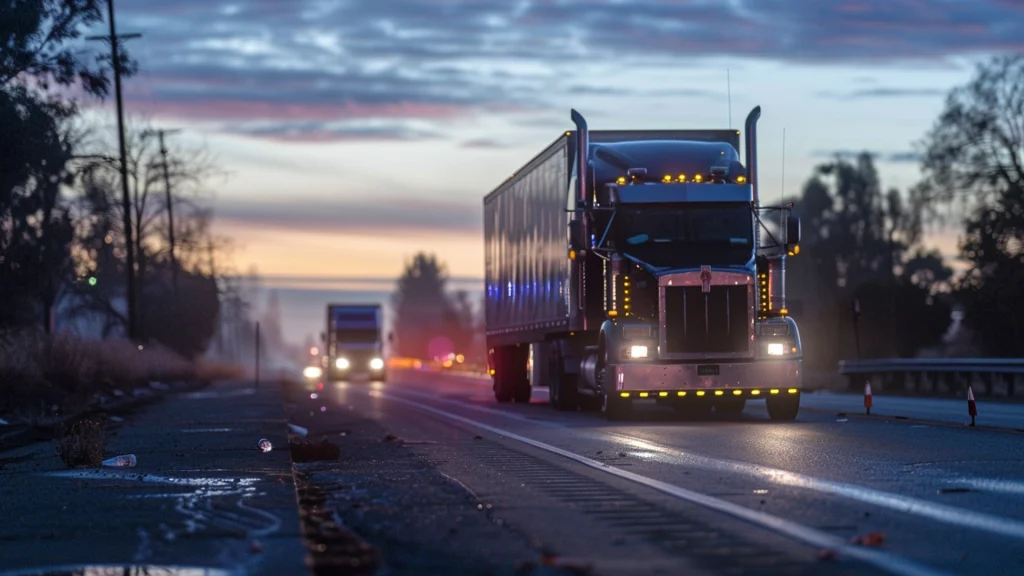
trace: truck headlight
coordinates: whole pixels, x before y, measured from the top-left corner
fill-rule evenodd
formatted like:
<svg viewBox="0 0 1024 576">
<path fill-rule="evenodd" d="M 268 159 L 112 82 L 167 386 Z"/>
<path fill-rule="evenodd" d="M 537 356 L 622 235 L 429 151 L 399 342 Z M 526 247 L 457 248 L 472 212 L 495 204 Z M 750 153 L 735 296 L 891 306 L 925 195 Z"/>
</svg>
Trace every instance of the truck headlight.
<svg viewBox="0 0 1024 576">
<path fill-rule="evenodd" d="M 322 373 L 322 369 L 318 367 L 314 366 L 309 366 L 303 369 L 303 373 L 304 377 L 308 379 L 316 379 L 321 377 Z"/>
<path fill-rule="evenodd" d="M 371 370 L 379 370 L 383 369 L 385 364 L 382 358 L 373 358 L 369 364 Z"/>
<path fill-rule="evenodd" d="M 345 358 L 339 358 L 335 360 L 335 365 L 337 369 L 344 370 L 348 369 L 350 365 L 349 361 Z"/>
<path fill-rule="evenodd" d="M 785 353 L 785 344 L 778 342 L 767 343 L 766 351 L 769 356 L 783 356 Z"/>
<path fill-rule="evenodd" d="M 629 350 L 629 354 L 630 358 L 648 358 L 648 347 L 644 345 L 632 345 Z"/>
</svg>

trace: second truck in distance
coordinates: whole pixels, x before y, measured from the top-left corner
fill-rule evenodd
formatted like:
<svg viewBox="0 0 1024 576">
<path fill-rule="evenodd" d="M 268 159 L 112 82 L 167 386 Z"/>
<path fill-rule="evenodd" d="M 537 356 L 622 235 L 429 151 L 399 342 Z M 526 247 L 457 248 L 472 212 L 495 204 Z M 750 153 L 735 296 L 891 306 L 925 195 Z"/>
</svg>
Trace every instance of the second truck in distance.
<svg viewBox="0 0 1024 576">
<path fill-rule="evenodd" d="M 565 133 L 484 199 L 486 310 L 486 336 L 495 398 L 500 402 L 529 402 L 532 386 L 548 386 L 552 405 L 561 410 L 601 410 L 610 420 L 626 416 L 635 400 L 655 400 L 685 411 L 741 412 L 748 399 L 765 399 L 771 419 L 790 420 L 798 414 L 802 377 L 802 347 L 796 322 L 787 313 L 785 301 L 785 258 L 799 253 L 800 223 L 787 206 L 761 207 L 758 196 L 756 128 L 760 107 L 753 108 L 745 123 L 745 163 L 739 160 L 739 130 L 676 130 L 590 131 L 584 118 L 574 110 L 571 115 L 577 129 Z"/>
</svg>

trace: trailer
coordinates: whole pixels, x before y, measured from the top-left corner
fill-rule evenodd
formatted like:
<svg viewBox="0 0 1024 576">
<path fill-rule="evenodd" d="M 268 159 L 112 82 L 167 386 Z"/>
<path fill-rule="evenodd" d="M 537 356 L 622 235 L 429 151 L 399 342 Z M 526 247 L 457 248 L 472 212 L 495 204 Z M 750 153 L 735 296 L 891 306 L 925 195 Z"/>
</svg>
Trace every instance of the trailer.
<svg viewBox="0 0 1024 576">
<path fill-rule="evenodd" d="M 382 331 L 383 316 L 381 304 L 328 304 L 326 318 L 327 328 L 323 336 L 325 346 L 324 369 L 328 380 L 348 380 L 358 378 L 368 378 L 375 381 L 382 381 L 386 379 Z"/>
<path fill-rule="evenodd" d="M 802 384 L 802 348 L 798 328 L 785 306 L 785 261 L 799 253 L 800 221 L 790 213 L 791 206 L 761 206 L 758 199 L 756 126 L 761 107 L 753 108 L 745 123 L 745 164 L 739 158 L 739 130 L 674 130 L 590 131 L 584 118 L 574 110 L 570 113 L 577 130 L 566 132 L 484 198 L 486 329 L 489 367 L 497 402 L 530 402 L 531 387 L 545 386 L 556 409 L 602 411 L 609 420 L 626 416 L 635 401 L 653 400 L 688 412 L 741 412 L 748 400 L 765 398 L 772 419 L 788 420 L 797 416 Z"/>
</svg>

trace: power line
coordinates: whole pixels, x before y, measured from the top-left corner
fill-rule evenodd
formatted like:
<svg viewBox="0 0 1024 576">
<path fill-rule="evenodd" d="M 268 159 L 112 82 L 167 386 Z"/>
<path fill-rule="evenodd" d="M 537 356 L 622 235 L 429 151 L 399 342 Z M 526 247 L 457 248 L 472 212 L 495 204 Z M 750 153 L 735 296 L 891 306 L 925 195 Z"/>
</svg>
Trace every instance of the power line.
<svg viewBox="0 0 1024 576">
<path fill-rule="evenodd" d="M 167 157 L 168 152 L 165 145 L 165 135 L 179 133 L 181 129 L 160 129 L 156 130 L 147 130 L 143 132 L 143 137 L 148 137 L 155 133 L 159 139 L 163 177 L 165 185 L 165 194 L 168 218 L 168 235 L 169 251 L 172 273 L 173 290 L 177 293 L 178 283 L 178 269 L 175 248 L 175 233 L 173 211 L 173 197 L 169 175 L 169 171 Z"/>
</svg>

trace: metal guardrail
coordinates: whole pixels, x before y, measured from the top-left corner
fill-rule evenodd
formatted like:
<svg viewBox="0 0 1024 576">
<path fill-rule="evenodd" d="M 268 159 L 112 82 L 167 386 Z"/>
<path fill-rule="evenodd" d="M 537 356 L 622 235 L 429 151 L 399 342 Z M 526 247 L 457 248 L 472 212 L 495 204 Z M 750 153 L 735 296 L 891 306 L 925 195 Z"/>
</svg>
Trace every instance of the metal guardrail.
<svg viewBox="0 0 1024 576">
<path fill-rule="evenodd" d="M 866 381 L 870 381 L 873 389 L 892 392 L 906 392 L 918 394 L 950 395 L 963 396 L 968 386 L 977 393 L 992 397 L 1002 397 L 1019 398 L 1019 392 L 1024 389 L 1024 359 L 964 358 L 899 358 L 893 359 L 847 360 L 839 362 L 839 374 L 849 377 L 849 389 L 860 390 Z"/>
</svg>

